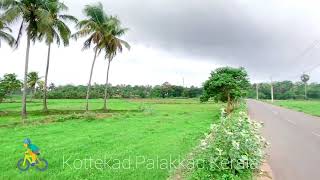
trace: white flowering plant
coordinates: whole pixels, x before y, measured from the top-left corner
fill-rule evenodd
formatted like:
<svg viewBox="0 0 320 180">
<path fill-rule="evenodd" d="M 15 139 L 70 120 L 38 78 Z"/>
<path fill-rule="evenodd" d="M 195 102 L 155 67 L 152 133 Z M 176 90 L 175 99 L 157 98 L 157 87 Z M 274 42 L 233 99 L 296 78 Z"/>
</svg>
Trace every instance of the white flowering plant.
<svg viewBox="0 0 320 180">
<path fill-rule="evenodd" d="M 212 126 L 211 127 L 213 135 L 212 141 L 208 143 L 204 151 L 198 157 L 197 164 L 193 178 L 206 177 L 209 179 L 248 179 L 252 178 L 252 172 L 259 169 L 265 156 L 264 150 L 267 145 L 266 141 L 260 134 L 260 128 L 262 127 L 262 123 L 251 120 L 246 113 L 246 107 L 243 102 L 238 109 L 228 116 L 221 116 L 220 123 Z"/>
</svg>

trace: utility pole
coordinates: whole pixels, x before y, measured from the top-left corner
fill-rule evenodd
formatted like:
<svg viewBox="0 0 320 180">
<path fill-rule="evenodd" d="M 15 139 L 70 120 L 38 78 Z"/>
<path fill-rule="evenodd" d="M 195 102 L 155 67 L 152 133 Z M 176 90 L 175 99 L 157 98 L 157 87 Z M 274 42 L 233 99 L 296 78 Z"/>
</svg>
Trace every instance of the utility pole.
<svg viewBox="0 0 320 180">
<path fill-rule="evenodd" d="M 273 89 L 273 84 L 272 75 L 270 79 L 271 79 L 271 101 L 273 104 L 274 100 Z"/>
<path fill-rule="evenodd" d="M 256 99 L 259 100 L 259 85 L 260 84 L 256 83 Z"/>
<path fill-rule="evenodd" d="M 307 82 L 304 83 L 305 87 L 305 99 L 307 100 L 308 99 L 307 96 Z"/>
<path fill-rule="evenodd" d="M 183 83 L 183 87 L 185 87 L 184 76 L 182 79 Z"/>
</svg>

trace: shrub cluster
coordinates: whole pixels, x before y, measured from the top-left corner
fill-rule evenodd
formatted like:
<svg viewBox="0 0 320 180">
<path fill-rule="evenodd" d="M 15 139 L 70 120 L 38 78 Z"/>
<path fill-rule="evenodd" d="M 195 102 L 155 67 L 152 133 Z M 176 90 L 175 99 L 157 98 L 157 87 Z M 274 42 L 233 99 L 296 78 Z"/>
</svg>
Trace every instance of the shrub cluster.
<svg viewBox="0 0 320 180">
<path fill-rule="evenodd" d="M 259 130 L 261 128 L 262 124 L 249 119 L 245 110 L 245 105 L 241 105 L 241 107 L 230 115 L 226 117 L 222 116 L 220 123 L 212 126 L 213 139 L 206 144 L 204 151 L 200 154 L 198 164 L 196 167 L 194 174 L 195 178 L 199 177 L 207 177 L 210 179 L 244 179 L 249 179 L 253 171 L 258 170 L 265 156 L 264 149 L 267 144 L 264 138 L 260 135 Z"/>
</svg>

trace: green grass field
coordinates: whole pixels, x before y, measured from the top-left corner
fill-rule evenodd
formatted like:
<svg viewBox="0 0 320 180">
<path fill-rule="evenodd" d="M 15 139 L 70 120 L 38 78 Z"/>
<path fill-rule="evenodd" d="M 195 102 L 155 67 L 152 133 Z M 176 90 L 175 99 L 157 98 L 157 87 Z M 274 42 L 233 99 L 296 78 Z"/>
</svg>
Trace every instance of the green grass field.
<svg viewBox="0 0 320 180">
<path fill-rule="evenodd" d="M 320 101 L 315 101 L 293 100 L 283 100 L 279 101 L 275 101 L 274 103 L 277 105 L 291 109 L 302 112 L 312 115 L 316 116 L 320 116 Z"/>
<path fill-rule="evenodd" d="M 102 100 L 91 100 L 90 104 L 91 110 L 96 111 L 95 117 L 78 115 L 83 114 L 84 100 L 49 100 L 50 114 L 41 113 L 41 102 L 37 101 L 28 104 L 29 120 L 23 127 L 20 123 L 20 112 L 21 104 L 17 102 L 0 104 L 0 153 L 1 160 L 0 166 L 1 172 L 0 179 L 166 179 L 174 168 L 169 166 L 170 161 L 176 166 L 198 143 L 200 139 L 209 131 L 211 123 L 218 121 L 221 105 L 211 103 L 201 104 L 196 100 L 147 100 L 109 100 L 109 106 L 112 110 L 108 113 L 103 113 L 98 109 L 102 107 Z M 20 172 L 16 167 L 17 160 L 23 157 L 25 150 L 22 141 L 28 136 L 35 144 L 41 148 L 41 156 L 49 161 L 48 171 L 40 172 L 32 168 L 25 172 Z"/>
</svg>

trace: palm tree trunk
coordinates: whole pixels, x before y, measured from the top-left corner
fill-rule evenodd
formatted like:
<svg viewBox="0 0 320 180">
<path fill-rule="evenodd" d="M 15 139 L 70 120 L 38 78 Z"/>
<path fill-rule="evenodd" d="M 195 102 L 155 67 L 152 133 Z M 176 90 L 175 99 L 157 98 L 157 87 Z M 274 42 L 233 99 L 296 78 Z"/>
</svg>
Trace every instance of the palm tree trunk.
<svg viewBox="0 0 320 180">
<path fill-rule="evenodd" d="M 51 42 L 48 46 L 47 62 L 46 69 L 45 78 L 44 85 L 43 106 L 43 111 L 46 112 L 48 111 L 47 102 L 47 82 L 48 78 L 49 66 L 50 60 L 51 46 Z"/>
<path fill-rule="evenodd" d="M 27 45 L 25 61 L 25 65 L 24 80 L 23 88 L 22 105 L 22 115 L 21 113 L 22 119 L 22 123 L 24 123 L 25 118 L 26 120 L 27 114 L 26 104 L 27 92 L 27 81 L 28 67 L 29 59 L 30 43 L 30 36 L 28 32 L 27 39 Z"/>
<path fill-rule="evenodd" d="M 86 111 L 90 110 L 89 109 L 89 99 L 90 91 L 91 83 L 93 72 L 94 67 L 97 55 L 98 48 L 96 48 L 94 58 L 92 64 L 90 75 L 90 76 L 87 89 L 86 100 Z"/>
<path fill-rule="evenodd" d="M 307 99 L 307 83 L 305 83 L 305 99 Z"/>
<path fill-rule="evenodd" d="M 107 94 L 108 86 L 109 76 L 109 72 L 111 61 L 111 59 L 109 59 L 108 62 L 107 74 L 106 79 L 105 87 L 104 102 L 104 108 L 103 106 L 104 111 L 107 111 Z"/>
</svg>

